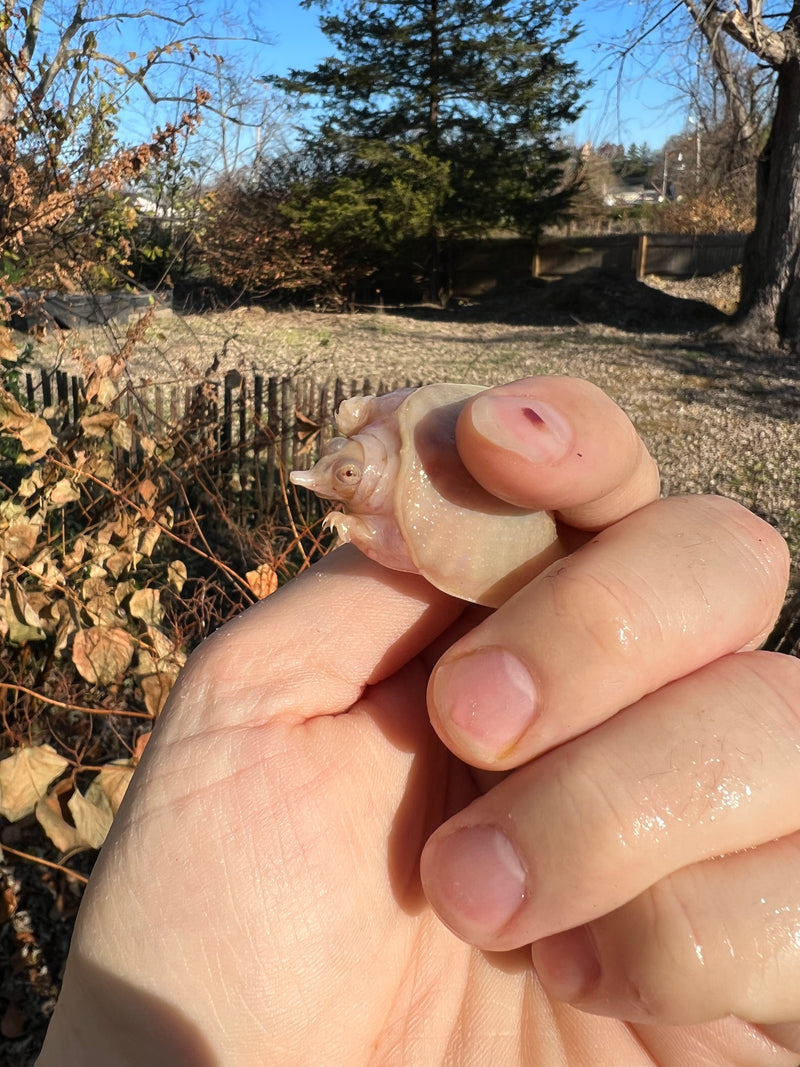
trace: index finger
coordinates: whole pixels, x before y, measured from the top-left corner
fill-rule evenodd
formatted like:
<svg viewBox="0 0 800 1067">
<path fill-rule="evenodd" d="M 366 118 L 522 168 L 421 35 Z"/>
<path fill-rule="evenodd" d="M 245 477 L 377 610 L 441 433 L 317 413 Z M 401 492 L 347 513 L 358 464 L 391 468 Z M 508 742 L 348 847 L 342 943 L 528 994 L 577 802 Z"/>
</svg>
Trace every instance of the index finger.
<svg viewBox="0 0 800 1067">
<path fill-rule="evenodd" d="M 555 376 L 543 376 L 524 379 L 484 391 L 466 403 L 457 423 L 456 438 L 461 459 L 474 478 L 495 496 L 521 507 L 553 511 L 563 522 L 582 530 L 600 530 L 659 497 L 658 467 L 628 417 L 604 392 L 586 380 Z"/>
<path fill-rule="evenodd" d="M 454 622 L 464 609 L 464 603 L 438 590 L 419 575 L 390 570 L 370 560 L 352 546 L 344 545 L 215 632 L 194 651 L 170 695 L 170 705 L 181 704 L 180 732 L 246 725 L 277 719 L 294 725 L 318 716 L 341 713 L 359 699 L 366 687 L 384 680 L 414 658 Z"/>
</svg>

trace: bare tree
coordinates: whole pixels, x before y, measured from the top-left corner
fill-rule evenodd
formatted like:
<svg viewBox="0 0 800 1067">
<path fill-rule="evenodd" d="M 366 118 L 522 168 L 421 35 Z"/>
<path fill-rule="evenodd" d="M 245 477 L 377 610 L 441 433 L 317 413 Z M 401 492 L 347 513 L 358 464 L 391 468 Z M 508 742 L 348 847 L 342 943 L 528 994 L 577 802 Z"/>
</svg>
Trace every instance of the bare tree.
<svg viewBox="0 0 800 1067">
<path fill-rule="evenodd" d="M 743 267 L 740 306 L 730 334 L 757 347 L 800 349 L 800 199 L 796 191 L 800 175 L 800 0 L 792 0 L 788 8 L 768 5 L 768 0 L 749 0 L 743 5 L 737 0 L 644 0 L 642 26 L 618 51 L 624 56 L 669 24 L 675 32 L 676 20 L 682 13 L 691 19 L 695 38 L 701 39 L 715 73 L 715 85 L 724 98 L 731 148 L 731 168 L 752 155 L 756 160 L 756 223 L 747 245 Z M 773 88 L 768 97 L 764 90 L 767 82 Z"/>
<path fill-rule="evenodd" d="M 693 0 L 684 0 L 685 5 L 702 35 L 713 71 L 725 102 L 726 118 L 730 119 L 734 133 L 734 140 L 748 156 L 756 153 L 761 123 L 759 114 L 754 113 L 754 99 L 747 76 L 743 76 L 743 68 L 736 56 L 731 54 L 730 39 L 715 22 L 707 17 L 707 8 Z"/>
<path fill-rule="evenodd" d="M 157 0 L 156 5 L 143 8 L 126 0 L 74 0 L 63 7 L 60 0 L 32 0 L 28 6 L 7 0 L 0 18 L 0 122 L 24 122 L 38 110 L 57 106 L 66 127 L 79 127 L 101 94 L 107 111 L 133 101 L 138 93 L 144 102 L 183 104 L 193 99 L 196 84 L 215 78 L 237 44 L 247 40 L 264 40 L 264 35 L 250 23 L 244 25 L 217 9 L 205 11 L 200 5 Z"/>
<path fill-rule="evenodd" d="M 749 0 L 744 12 L 732 0 L 717 0 L 698 8 L 691 0 L 684 0 L 690 13 L 709 41 L 734 41 L 775 73 L 776 90 L 775 109 L 768 138 L 758 156 L 756 214 L 756 225 L 747 246 L 743 268 L 741 298 L 736 330 L 745 340 L 785 344 L 796 352 L 800 346 L 800 204 L 796 191 L 800 170 L 800 35 L 798 31 L 800 0 L 794 0 L 789 11 L 766 12 L 762 0 Z M 750 129 L 744 120 L 739 135 L 746 140 Z"/>
</svg>

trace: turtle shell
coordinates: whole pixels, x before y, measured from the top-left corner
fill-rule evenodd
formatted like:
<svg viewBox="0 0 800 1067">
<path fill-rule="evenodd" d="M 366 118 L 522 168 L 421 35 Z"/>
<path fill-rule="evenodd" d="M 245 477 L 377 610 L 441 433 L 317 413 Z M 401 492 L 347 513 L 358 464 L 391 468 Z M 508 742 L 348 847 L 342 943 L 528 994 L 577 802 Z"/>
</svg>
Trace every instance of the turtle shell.
<svg viewBox="0 0 800 1067">
<path fill-rule="evenodd" d="M 395 515 L 402 537 L 419 572 L 440 589 L 463 599 L 490 606 L 499 606 L 560 554 L 555 523 L 550 513 L 528 511 L 496 499 L 475 481 L 460 460 L 455 441 L 456 422 L 466 400 L 485 388 L 471 385 L 444 383 L 415 389 L 396 409 L 401 445 L 400 461 L 395 492 Z"/>
</svg>

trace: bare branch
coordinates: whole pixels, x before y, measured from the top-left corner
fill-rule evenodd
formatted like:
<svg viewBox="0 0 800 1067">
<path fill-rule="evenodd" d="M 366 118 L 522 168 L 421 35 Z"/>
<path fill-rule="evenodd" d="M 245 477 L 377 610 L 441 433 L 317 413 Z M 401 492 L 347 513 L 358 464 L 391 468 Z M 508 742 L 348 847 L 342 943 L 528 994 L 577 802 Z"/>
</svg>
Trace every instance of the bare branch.
<svg viewBox="0 0 800 1067">
<path fill-rule="evenodd" d="M 26 28 L 25 39 L 22 51 L 22 59 L 25 64 L 29 64 L 35 51 L 40 29 L 41 19 L 44 6 L 45 0 L 34 0 L 29 8 L 26 20 Z"/>
<path fill-rule="evenodd" d="M 691 16 L 707 43 L 710 58 L 721 85 L 740 139 L 746 144 L 754 143 L 758 133 L 757 127 L 752 121 L 748 106 L 742 96 L 740 85 L 735 75 L 724 39 L 724 24 L 713 4 L 708 5 L 704 10 L 693 0 L 683 0 Z"/>
<path fill-rule="evenodd" d="M 775 68 L 782 66 L 793 54 L 797 55 L 797 42 L 794 35 L 785 30 L 781 31 L 773 30 L 762 20 L 760 0 L 754 0 L 748 7 L 747 15 L 743 13 L 737 6 L 723 11 L 717 2 L 712 2 L 706 9 L 704 19 L 708 20 L 723 30 L 734 40 L 760 60 Z"/>
</svg>

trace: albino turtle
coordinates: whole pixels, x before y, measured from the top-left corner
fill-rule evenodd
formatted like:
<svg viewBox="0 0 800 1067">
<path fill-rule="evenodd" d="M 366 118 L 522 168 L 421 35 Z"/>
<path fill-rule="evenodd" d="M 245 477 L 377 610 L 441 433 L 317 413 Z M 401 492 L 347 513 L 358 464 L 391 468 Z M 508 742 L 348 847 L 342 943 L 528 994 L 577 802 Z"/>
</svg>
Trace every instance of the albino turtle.
<svg viewBox="0 0 800 1067">
<path fill-rule="evenodd" d="M 342 436 L 331 440 L 322 457 L 310 471 L 292 471 L 289 480 L 343 506 L 327 515 L 325 525 L 336 530 L 341 542 L 353 542 L 365 555 L 390 568 L 421 573 L 428 581 L 449 594 L 484 605 L 497 607 L 560 553 L 555 524 L 550 513 L 527 511 L 494 498 L 474 480 L 460 460 L 455 441 L 456 420 L 466 400 L 484 387 L 447 383 L 397 391 L 383 396 L 352 397 L 341 404 L 335 420 Z"/>
</svg>

